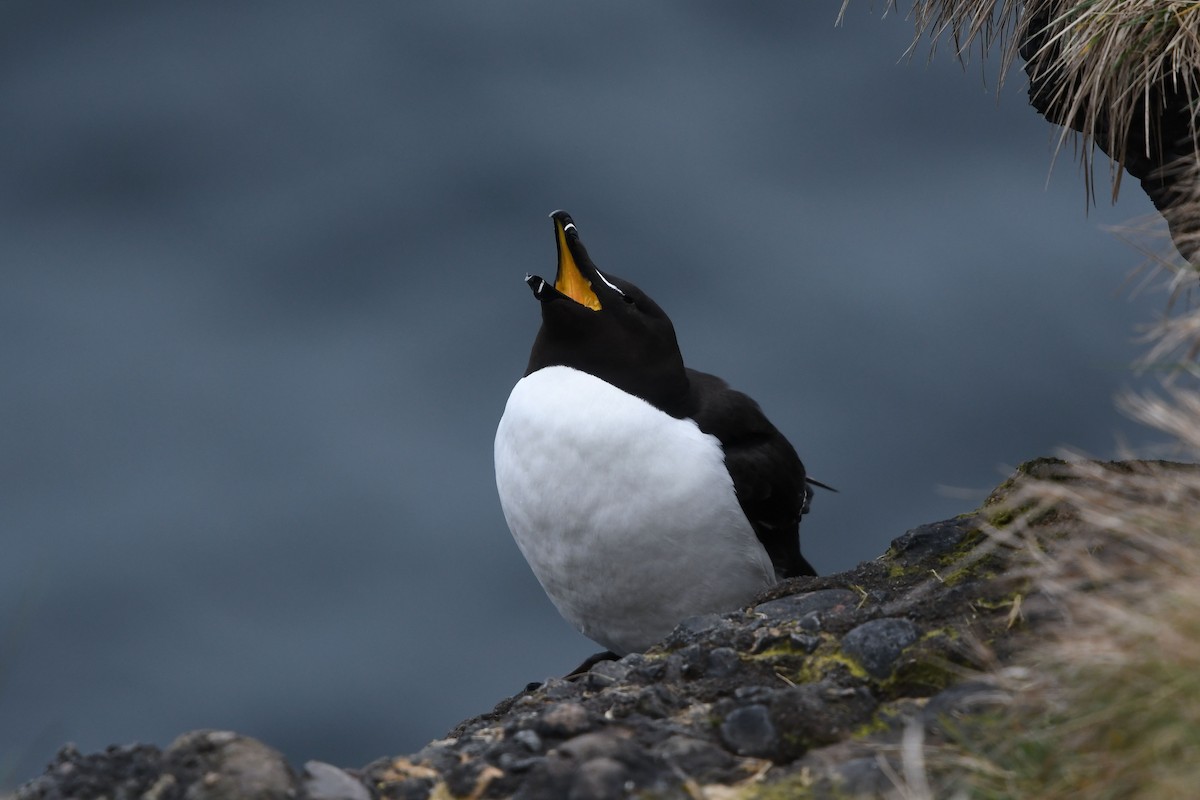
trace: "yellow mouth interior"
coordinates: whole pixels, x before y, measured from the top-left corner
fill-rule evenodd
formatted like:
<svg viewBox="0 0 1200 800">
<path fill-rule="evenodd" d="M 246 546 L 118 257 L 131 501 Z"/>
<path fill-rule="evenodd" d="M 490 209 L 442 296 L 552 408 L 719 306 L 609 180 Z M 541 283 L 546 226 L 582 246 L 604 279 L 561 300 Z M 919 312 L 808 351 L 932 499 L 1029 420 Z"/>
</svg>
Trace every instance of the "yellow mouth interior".
<svg viewBox="0 0 1200 800">
<path fill-rule="evenodd" d="M 567 245 L 565 230 L 561 224 L 556 224 L 558 243 L 559 262 L 555 284 L 556 289 L 576 302 L 595 311 L 601 310 L 601 304 L 590 283 L 583 275 L 575 261 Z"/>
</svg>

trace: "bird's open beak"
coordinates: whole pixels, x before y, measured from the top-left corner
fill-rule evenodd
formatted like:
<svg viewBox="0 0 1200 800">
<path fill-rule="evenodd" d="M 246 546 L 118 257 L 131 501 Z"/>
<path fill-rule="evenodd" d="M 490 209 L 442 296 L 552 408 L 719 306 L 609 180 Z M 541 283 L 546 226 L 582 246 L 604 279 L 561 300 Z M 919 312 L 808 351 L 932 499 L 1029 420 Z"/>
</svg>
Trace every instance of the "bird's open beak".
<svg viewBox="0 0 1200 800">
<path fill-rule="evenodd" d="M 551 216 L 555 226 L 558 262 L 557 271 L 554 287 L 559 292 L 580 304 L 595 311 L 601 310 L 600 300 L 592 288 L 591 282 L 585 277 L 576 260 L 573 247 L 579 245 L 579 237 L 571 217 L 565 211 L 556 211 Z"/>
</svg>

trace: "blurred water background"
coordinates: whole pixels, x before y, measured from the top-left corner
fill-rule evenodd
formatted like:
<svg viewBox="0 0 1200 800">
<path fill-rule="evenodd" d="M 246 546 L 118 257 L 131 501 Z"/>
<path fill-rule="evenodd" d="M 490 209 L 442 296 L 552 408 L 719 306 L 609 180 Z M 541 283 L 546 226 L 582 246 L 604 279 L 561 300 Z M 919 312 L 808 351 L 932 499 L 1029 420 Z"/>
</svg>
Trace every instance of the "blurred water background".
<svg viewBox="0 0 1200 800">
<path fill-rule="evenodd" d="M 970 510 L 1012 465 L 1069 443 L 1102 457 L 1147 436 L 1114 409 L 1113 394 L 1133 385 L 1134 327 L 1163 306 L 1161 294 L 1132 300 L 1122 284 L 1138 257 L 1101 228 L 1151 211 L 1136 187 L 1085 214 L 1082 182 L 1069 152 L 1048 170 L 1056 132 L 1026 106 L 1019 71 L 996 99 L 995 66 L 904 58 L 911 25 L 860 2 L 835 29 L 838 2 L 350 2 L 96 3 L 11 0 L 0 6 L 0 537 L 0 783 L 27 780 L 69 739 L 87 751 L 134 740 L 164 743 L 189 728 L 228 728 L 265 739 L 298 763 L 312 757 L 348 766 L 415 749 L 529 682 L 564 672 L 596 649 L 559 619 L 511 541 L 494 494 L 492 432 L 539 323 L 523 274 L 554 271 L 550 210 L 568 208 L 598 265 L 641 285 L 672 315 L 689 365 L 722 375 L 757 398 L 818 477 L 842 491 L 818 496 L 804 527 L 804 552 L 825 573 L 874 557 L 907 528 Z"/>
</svg>

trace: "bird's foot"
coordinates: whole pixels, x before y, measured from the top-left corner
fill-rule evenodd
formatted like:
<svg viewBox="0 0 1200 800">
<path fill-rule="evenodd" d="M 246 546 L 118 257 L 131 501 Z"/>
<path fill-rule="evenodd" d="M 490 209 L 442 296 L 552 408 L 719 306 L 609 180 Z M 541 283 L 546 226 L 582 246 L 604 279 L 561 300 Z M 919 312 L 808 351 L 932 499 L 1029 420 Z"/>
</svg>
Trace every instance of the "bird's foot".
<svg viewBox="0 0 1200 800">
<path fill-rule="evenodd" d="M 607 650 L 595 654 L 584 660 L 580 665 L 564 676 L 564 680 L 576 680 L 585 674 L 595 665 L 604 661 L 616 660 L 620 658 L 616 653 Z"/>
</svg>

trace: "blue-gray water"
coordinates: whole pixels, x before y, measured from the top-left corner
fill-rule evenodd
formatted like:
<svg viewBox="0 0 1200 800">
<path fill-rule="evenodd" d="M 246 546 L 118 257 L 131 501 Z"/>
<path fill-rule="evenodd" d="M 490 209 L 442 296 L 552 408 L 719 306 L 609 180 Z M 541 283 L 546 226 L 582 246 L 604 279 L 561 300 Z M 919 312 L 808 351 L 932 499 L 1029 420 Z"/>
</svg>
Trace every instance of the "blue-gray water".
<svg viewBox="0 0 1200 800">
<path fill-rule="evenodd" d="M 67 3 L 11 0 L 0 7 L 0 470 L 0 765 L 0 785 L 30 778 L 66 739 L 88 750 L 131 740 L 165 743 L 187 728 L 232 728 L 270 741 L 298 762 L 312 757 L 348 765 L 415 749 L 529 681 L 564 672 L 596 649 L 557 617 L 511 541 L 493 493 L 491 439 L 510 387 L 521 374 L 539 315 L 522 276 L 555 267 L 549 211 L 568 208 L 598 264 L 641 285 L 672 315 L 689 365 L 723 375 L 758 399 L 818 477 L 843 491 L 819 495 L 804 528 L 805 553 L 820 570 L 834 572 L 876 555 L 905 528 L 967 510 L 1017 462 L 1070 443 L 1101 456 L 1147 436 L 1113 409 L 1112 395 L 1132 383 L 1133 327 L 1162 306 L 1161 295 L 1130 302 L 1121 285 L 1137 256 L 1100 228 L 1150 211 L 1132 183 L 1118 205 L 1084 211 L 1082 183 L 1068 151 L 1046 183 L 1055 132 L 1026 106 L 1019 72 L 997 99 L 978 66 L 903 61 L 910 25 L 856 1 L 843 28 L 832 25 L 840 2 L 676 3 L 451 2 Z"/>
</svg>

